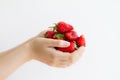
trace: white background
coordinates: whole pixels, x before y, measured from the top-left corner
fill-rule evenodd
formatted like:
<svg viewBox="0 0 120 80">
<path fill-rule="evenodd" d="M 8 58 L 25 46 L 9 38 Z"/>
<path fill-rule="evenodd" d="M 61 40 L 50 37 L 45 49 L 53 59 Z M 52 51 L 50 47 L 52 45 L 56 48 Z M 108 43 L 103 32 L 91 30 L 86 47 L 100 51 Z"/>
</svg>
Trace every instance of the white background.
<svg viewBox="0 0 120 80">
<path fill-rule="evenodd" d="M 83 33 L 85 35 L 87 44 L 86 50 L 83 56 L 78 62 L 67 68 L 63 69 L 61 69 L 50 67 L 40 62 L 34 61 L 29 62 L 20 67 L 19 69 L 10 76 L 9 76 L 8 80 L 120 80 L 120 0 L 0 0 L 0 51 L 6 50 L 20 44 L 25 41 L 39 33 L 41 31 L 45 29 L 50 25 L 51 25 L 56 22 L 61 21 L 65 21 L 73 25 L 74 25 L 75 29 L 79 35 Z"/>
</svg>

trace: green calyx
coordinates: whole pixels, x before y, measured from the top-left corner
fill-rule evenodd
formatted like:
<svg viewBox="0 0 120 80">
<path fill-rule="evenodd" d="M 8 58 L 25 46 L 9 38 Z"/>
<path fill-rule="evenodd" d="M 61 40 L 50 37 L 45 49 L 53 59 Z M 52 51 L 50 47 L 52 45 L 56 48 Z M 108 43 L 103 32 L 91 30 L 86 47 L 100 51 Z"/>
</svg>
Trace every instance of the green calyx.
<svg viewBox="0 0 120 80">
<path fill-rule="evenodd" d="M 48 35 L 46 34 L 43 35 L 45 36 L 43 37 L 48 38 Z"/>
<path fill-rule="evenodd" d="M 74 40 L 74 46 L 76 50 L 79 48 L 79 47 Z"/>
<path fill-rule="evenodd" d="M 58 33 L 57 33 L 52 37 L 55 38 L 59 39 L 64 38 L 64 34 Z"/>
</svg>

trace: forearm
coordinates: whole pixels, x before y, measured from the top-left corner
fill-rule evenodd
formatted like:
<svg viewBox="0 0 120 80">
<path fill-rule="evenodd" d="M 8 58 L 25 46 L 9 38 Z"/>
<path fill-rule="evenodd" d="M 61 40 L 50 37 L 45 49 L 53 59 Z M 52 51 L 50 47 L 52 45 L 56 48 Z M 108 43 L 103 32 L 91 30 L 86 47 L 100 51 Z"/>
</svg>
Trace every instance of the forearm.
<svg viewBox="0 0 120 80">
<path fill-rule="evenodd" d="M 4 52 L 0 53 L 0 80 L 4 80 L 6 78 L 19 67 L 23 64 L 31 59 L 30 53 L 29 52 L 27 43 L 25 43 L 12 49 Z"/>
</svg>

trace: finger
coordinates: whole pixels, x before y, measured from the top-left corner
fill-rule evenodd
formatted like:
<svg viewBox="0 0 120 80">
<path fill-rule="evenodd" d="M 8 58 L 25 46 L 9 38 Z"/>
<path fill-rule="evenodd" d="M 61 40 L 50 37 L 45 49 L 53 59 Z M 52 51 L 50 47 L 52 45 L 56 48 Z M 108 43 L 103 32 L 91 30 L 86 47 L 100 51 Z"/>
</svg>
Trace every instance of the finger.
<svg viewBox="0 0 120 80">
<path fill-rule="evenodd" d="M 60 55 L 60 57 L 55 57 L 54 62 L 54 66 L 69 66 L 71 63 L 71 61 L 70 61 L 68 56 L 64 56 L 63 59 Z"/>
<path fill-rule="evenodd" d="M 55 67 L 61 68 L 65 68 L 69 66 L 70 65 L 56 65 Z"/>
<path fill-rule="evenodd" d="M 49 52 L 53 52 L 51 53 L 55 56 L 54 57 L 60 60 L 69 60 L 71 56 L 71 54 L 67 52 L 63 52 L 55 49 L 56 48 L 48 48 Z"/>
<path fill-rule="evenodd" d="M 55 66 L 63 67 L 67 67 L 71 65 L 71 64 L 70 60 L 60 60 L 56 62 Z"/>
<path fill-rule="evenodd" d="M 62 40 L 49 39 L 43 38 L 39 38 L 39 42 L 46 46 L 51 47 L 67 47 L 71 44 L 69 42 Z"/>
<path fill-rule="evenodd" d="M 61 60 L 56 64 L 61 65 L 70 65 L 71 64 L 69 60 Z"/>
<path fill-rule="evenodd" d="M 80 48 L 72 53 L 71 58 L 71 62 L 73 63 L 79 60 L 81 56 L 82 56 L 85 49 L 85 47 L 80 47 Z"/>
<path fill-rule="evenodd" d="M 48 42 L 48 46 L 53 47 L 67 47 L 71 44 L 69 42 L 62 40 L 56 40 L 50 39 L 46 42 Z"/>
<path fill-rule="evenodd" d="M 65 68 L 69 66 L 67 65 L 57 65 L 53 67 L 61 68 Z"/>
<path fill-rule="evenodd" d="M 53 54 L 54 55 L 53 62 L 54 64 L 52 65 L 57 67 L 58 66 L 67 66 L 65 65 L 69 66 L 71 63 L 70 58 L 71 54 L 67 53 L 64 53 L 53 48 L 48 48 L 47 51 L 48 52 L 49 50 L 49 54 Z"/>
</svg>

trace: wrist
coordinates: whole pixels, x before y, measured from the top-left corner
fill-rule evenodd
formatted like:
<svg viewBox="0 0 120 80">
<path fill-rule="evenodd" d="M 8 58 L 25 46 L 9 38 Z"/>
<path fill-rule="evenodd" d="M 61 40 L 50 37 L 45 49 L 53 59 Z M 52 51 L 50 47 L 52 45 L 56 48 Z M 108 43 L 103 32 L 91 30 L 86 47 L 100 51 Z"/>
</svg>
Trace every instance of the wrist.
<svg viewBox="0 0 120 80">
<path fill-rule="evenodd" d="M 28 60 L 31 60 L 35 58 L 34 46 L 33 48 L 34 44 L 33 43 L 34 38 L 33 38 L 29 40 L 23 44 L 25 51 L 28 57 Z"/>
<path fill-rule="evenodd" d="M 33 53 L 31 49 L 31 47 L 29 41 L 25 43 L 22 45 L 22 51 L 24 51 L 20 53 L 25 53 L 22 55 L 26 56 L 25 60 L 26 58 L 26 62 L 32 60 L 33 58 Z"/>
</svg>

